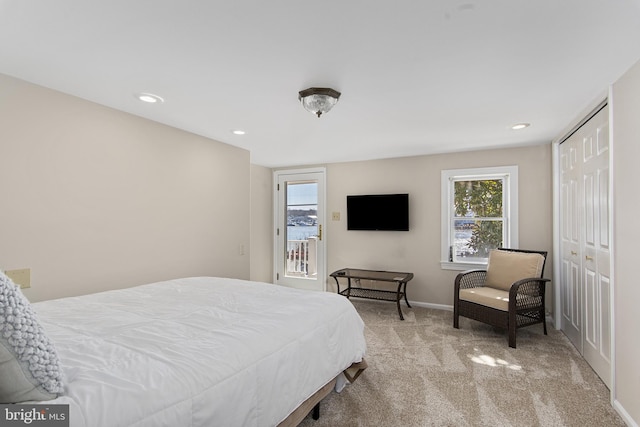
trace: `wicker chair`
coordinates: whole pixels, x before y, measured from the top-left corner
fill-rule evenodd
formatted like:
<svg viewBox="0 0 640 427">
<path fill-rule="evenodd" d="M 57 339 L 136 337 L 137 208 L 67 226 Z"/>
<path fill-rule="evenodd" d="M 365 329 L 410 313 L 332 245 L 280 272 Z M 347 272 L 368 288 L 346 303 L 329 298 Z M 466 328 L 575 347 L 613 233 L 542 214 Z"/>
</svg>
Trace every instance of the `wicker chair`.
<svg viewBox="0 0 640 427">
<path fill-rule="evenodd" d="M 510 347 L 516 348 L 516 329 L 542 322 L 545 336 L 547 332 L 545 313 L 545 286 L 549 279 L 542 278 L 547 252 L 515 249 L 499 248 L 490 253 L 487 270 L 471 270 L 458 274 L 455 281 L 453 328 L 459 329 L 459 316 L 470 318 L 490 325 L 508 330 L 508 342 Z"/>
</svg>

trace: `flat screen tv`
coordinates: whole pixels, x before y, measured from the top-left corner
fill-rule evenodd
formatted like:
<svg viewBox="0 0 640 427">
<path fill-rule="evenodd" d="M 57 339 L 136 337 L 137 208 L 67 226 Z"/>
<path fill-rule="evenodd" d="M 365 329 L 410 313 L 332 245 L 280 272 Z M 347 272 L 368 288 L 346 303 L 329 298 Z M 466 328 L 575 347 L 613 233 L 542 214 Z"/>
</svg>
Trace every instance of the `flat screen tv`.
<svg viewBox="0 0 640 427">
<path fill-rule="evenodd" d="M 347 230 L 353 230 L 409 231 L 409 194 L 376 194 L 374 195 L 347 195 Z"/>
</svg>

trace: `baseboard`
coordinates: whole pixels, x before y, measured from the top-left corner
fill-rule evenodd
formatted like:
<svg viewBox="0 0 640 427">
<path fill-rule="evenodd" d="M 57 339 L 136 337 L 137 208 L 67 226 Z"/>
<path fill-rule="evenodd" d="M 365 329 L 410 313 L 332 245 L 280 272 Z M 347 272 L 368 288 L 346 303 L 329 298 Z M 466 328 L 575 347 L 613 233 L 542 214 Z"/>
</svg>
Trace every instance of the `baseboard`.
<svg viewBox="0 0 640 427">
<path fill-rule="evenodd" d="M 448 311 L 453 311 L 453 305 L 438 304 L 428 303 L 416 301 L 409 301 L 410 305 L 425 308 L 441 310 Z M 555 325 L 555 322 L 553 317 L 547 314 L 546 318 L 548 324 Z M 372 300 L 372 301 L 383 303 L 388 303 L 388 301 Z M 401 300 L 401 306 L 404 306 L 404 302 Z"/>
<path fill-rule="evenodd" d="M 627 425 L 627 426 L 632 427 L 639 427 L 635 420 L 631 417 L 618 400 L 614 400 L 613 405 L 613 407 Z"/>
<path fill-rule="evenodd" d="M 438 310 L 453 311 L 453 306 L 451 305 L 437 304 L 420 302 L 416 301 L 410 301 L 411 306 L 416 306 L 424 308 L 436 309 Z"/>
<path fill-rule="evenodd" d="M 415 301 L 409 301 L 409 303 L 412 307 L 415 306 L 425 308 L 441 310 L 449 311 L 453 311 L 453 306 L 449 305 L 427 303 Z M 367 299 L 357 299 L 359 300 L 366 301 L 374 303 L 387 304 L 394 301 L 383 300 Z M 401 300 L 401 309 L 406 307 L 404 300 Z"/>
</svg>

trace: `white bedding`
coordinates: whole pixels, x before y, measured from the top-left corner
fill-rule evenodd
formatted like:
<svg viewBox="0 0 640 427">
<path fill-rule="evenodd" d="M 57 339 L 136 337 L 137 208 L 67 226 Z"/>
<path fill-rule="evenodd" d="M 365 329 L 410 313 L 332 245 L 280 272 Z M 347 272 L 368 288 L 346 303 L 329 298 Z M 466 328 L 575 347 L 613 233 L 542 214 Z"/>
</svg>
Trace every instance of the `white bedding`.
<svg viewBox="0 0 640 427">
<path fill-rule="evenodd" d="M 366 349 L 361 319 L 348 299 L 336 294 L 296 290 L 268 284 L 221 278 L 188 278 L 90 295 L 36 303 L 34 307 L 46 331 L 58 351 L 66 376 L 65 395 L 49 403 L 70 404 L 71 427 L 96 426 L 106 427 L 123 426 L 274 426 L 284 419 L 302 402 L 352 364 L 362 359 Z"/>
</svg>

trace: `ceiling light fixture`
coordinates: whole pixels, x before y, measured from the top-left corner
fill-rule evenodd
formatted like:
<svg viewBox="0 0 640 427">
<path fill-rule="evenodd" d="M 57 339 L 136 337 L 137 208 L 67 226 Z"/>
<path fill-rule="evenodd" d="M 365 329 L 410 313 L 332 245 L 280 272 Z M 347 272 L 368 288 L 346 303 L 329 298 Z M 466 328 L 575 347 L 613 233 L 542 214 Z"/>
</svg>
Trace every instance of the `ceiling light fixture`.
<svg viewBox="0 0 640 427">
<path fill-rule="evenodd" d="M 236 135 L 245 135 L 246 133 L 245 131 L 238 129 L 234 130 L 232 130 L 232 133 Z"/>
<path fill-rule="evenodd" d="M 318 118 L 323 114 L 329 111 L 337 102 L 341 94 L 341 93 L 333 89 L 327 88 L 309 88 L 299 92 L 299 99 L 306 110 L 315 114 Z"/>
<path fill-rule="evenodd" d="M 149 93 L 139 93 L 134 96 L 138 99 L 143 102 L 150 103 L 163 103 L 164 99 L 161 97 L 157 95 Z"/>
<path fill-rule="evenodd" d="M 530 126 L 530 123 L 519 123 L 512 126 L 511 129 L 516 130 L 520 130 L 526 128 Z"/>
</svg>

